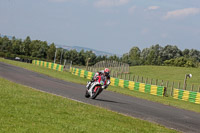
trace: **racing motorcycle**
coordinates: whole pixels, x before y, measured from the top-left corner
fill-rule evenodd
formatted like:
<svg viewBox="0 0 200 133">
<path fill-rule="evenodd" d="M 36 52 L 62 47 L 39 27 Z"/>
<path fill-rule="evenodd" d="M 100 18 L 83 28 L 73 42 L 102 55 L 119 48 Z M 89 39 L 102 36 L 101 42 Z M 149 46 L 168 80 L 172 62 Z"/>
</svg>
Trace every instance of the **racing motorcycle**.
<svg viewBox="0 0 200 133">
<path fill-rule="evenodd" d="M 95 99 L 103 90 L 104 89 L 108 86 L 106 86 L 106 81 L 107 80 L 103 81 L 101 76 L 100 76 L 97 78 L 99 79 L 91 83 L 89 81 L 86 87 L 86 91 L 85 96 L 87 98 Z"/>
</svg>

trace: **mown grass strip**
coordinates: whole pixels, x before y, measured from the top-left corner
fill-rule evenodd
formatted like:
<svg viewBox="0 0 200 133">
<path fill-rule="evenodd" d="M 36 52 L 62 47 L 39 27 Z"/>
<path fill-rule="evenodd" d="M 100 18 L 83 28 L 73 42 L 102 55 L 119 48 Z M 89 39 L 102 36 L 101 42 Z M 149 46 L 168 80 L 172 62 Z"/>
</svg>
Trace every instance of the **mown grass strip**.
<svg viewBox="0 0 200 133">
<path fill-rule="evenodd" d="M 165 127 L 145 121 L 122 115 L 114 112 L 109 111 L 105 109 L 82 103 L 81 103 L 64 98 L 38 91 L 9 81 L 4 79 L 0 78 L 0 132 L 11 132 L 9 133 L 18 132 L 52 132 L 85 133 L 92 133 L 90 132 L 100 133 L 104 132 L 109 133 L 115 132 L 126 133 L 144 132 L 148 133 L 161 132 L 172 133 L 177 131 L 165 128 Z"/>
<path fill-rule="evenodd" d="M 167 105 L 173 106 L 175 107 L 193 111 L 198 112 L 200 112 L 200 108 L 198 104 L 192 103 L 185 101 L 183 101 L 177 100 L 171 97 L 160 97 L 148 94 L 143 93 L 136 91 L 134 91 L 134 89 L 136 90 L 139 88 L 133 88 L 133 90 L 130 90 L 126 88 L 115 87 L 109 86 L 109 88 L 107 90 L 132 96 L 144 99 L 151 101 L 158 102 Z M 70 74 L 72 73 L 66 72 L 61 72 L 57 71 L 42 67 L 36 66 L 37 65 L 28 64 L 20 62 L 8 60 L 1 58 L 0 57 L 0 61 L 20 67 L 40 73 L 56 78 L 71 82 L 82 84 L 87 84 L 85 83 L 89 80 L 87 79 L 83 78 Z"/>
</svg>

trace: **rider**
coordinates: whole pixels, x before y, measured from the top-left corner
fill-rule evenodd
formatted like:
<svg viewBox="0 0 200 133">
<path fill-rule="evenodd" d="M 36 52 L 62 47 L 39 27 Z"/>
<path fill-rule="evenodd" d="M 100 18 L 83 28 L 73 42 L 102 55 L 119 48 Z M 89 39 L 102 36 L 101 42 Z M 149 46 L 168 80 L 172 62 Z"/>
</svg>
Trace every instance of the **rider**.
<svg viewBox="0 0 200 133">
<path fill-rule="evenodd" d="M 99 78 L 99 76 L 101 76 L 101 80 L 105 83 L 106 81 L 106 84 L 105 84 L 101 87 L 105 89 L 109 86 L 110 82 L 110 74 L 109 76 L 110 70 L 107 68 L 105 68 L 105 69 L 95 73 L 95 74 L 90 82 L 89 81 L 86 87 L 89 89 L 89 88 L 91 89 L 93 89 L 89 87 L 91 86 L 91 82 L 92 84 L 93 82 L 98 80 Z"/>
</svg>

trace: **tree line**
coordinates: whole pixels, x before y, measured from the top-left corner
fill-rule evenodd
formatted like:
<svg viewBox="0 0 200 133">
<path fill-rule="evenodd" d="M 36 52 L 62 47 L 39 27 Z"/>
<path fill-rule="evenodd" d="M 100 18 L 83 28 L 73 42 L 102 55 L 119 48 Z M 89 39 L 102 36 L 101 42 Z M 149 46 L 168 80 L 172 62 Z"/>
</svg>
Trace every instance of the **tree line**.
<svg viewBox="0 0 200 133">
<path fill-rule="evenodd" d="M 186 49 L 182 51 L 176 46 L 171 45 L 167 45 L 164 47 L 160 46 L 159 44 L 153 45 L 151 47 L 140 50 L 139 47 L 132 47 L 128 53 L 123 54 L 123 56 L 119 57 L 115 55 L 111 56 L 97 56 L 91 51 L 87 51 L 81 50 L 79 53 L 75 50 L 68 50 L 60 48 L 56 48 L 56 45 L 53 43 L 49 44 L 45 41 L 36 40 L 32 40 L 28 35 L 25 40 L 17 39 L 13 36 L 11 40 L 7 36 L 2 37 L 0 35 L 0 57 L 9 57 L 13 58 L 18 57 L 26 59 L 37 59 L 42 60 L 49 61 L 53 62 L 56 54 L 56 63 L 61 63 L 62 65 L 65 58 L 68 61 L 72 61 L 74 65 L 86 65 L 89 61 L 88 65 L 93 65 L 100 61 L 107 60 L 112 60 L 119 61 L 130 64 L 131 66 L 140 65 L 166 65 L 170 66 L 191 67 L 198 67 L 200 59 L 200 51 L 193 49 Z"/>
<path fill-rule="evenodd" d="M 65 58 L 68 61 L 73 61 L 71 62 L 75 65 L 86 65 L 87 61 L 89 62 L 88 65 L 93 65 L 100 61 L 111 59 L 120 59 L 116 56 L 113 56 L 108 58 L 107 56 L 97 56 L 91 51 L 86 51 L 82 50 L 78 53 L 75 49 L 73 50 L 68 50 L 60 48 L 56 48 L 56 45 L 53 43 L 49 44 L 45 41 L 36 40 L 32 40 L 28 35 L 25 40 L 19 39 L 12 37 L 12 39 L 10 39 L 6 36 L 2 37 L 0 35 L 0 57 L 4 57 L 11 58 L 19 57 L 22 59 L 35 59 L 53 62 L 55 57 L 56 57 L 56 63 L 60 63 L 63 64 Z"/>
<path fill-rule="evenodd" d="M 170 66 L 189 67 L 197 67 L 199 66 L 200 56 L 200 51 L 199 51 L 195 49 L 184 49 L 183 51 L 181 50 L 176 46 L 171 45 L 167 45 L 164 47 L 163 47 L 158 44 L 154 45 L 153 45 L 149 48 L 145 48 L 142 50 L 141 50 L 137 47 L 132 47 L 129 53 L 124 54 L 122 58 L 123 61 L 133 66 L 138 65 L 166 65 Z"/>
</svg>

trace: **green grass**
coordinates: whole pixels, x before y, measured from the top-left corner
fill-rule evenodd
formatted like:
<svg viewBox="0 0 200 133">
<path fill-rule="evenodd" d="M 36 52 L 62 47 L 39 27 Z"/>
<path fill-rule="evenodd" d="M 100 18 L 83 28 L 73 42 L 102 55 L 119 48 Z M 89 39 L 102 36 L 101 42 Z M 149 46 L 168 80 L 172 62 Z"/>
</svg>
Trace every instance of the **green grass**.
<svg viewBox="0 0 200 133">
<path fill-rule="evenodd" d="M 164 97 L 156 96 L 140 92 L 134 91 L 129 90 L 125 88 L 116 87 L 108 86 L 110 87 L 106 90 L 113 91 L 119 93 L 136 97 L 144 99 L 151 101 L 158 102 L 167 105 L 173 106 L 175 107 L 193 111 L 198 112 L 200 112 L 200 105 L 184 101 L 174 99 L 171 97 Z M 7 60 L 0 58 L 0 61 L 21 67 L 37 72 L 53 77 L 67 81 L 82 84 L 87 84 L 85 83 L 89 80 L 70 74 L 72 73 L 66 72 L 60 72 L 46 68 L 30 64 L 8 60 Z"/>
<path fill-rule="evenodd" d="M 157 133 L 163 132 L 167 133 L 178 132 L 174 130 L 168 129 L 162 126 L 145 121 L 126 116 L 98 107 L 70 100 L 69 99 L 42 92 L 14 83 L 4 79 L 0 78 L 0 132 L 11 132 L 9 133 L 18 132 L 50 132 L 81 133 L 79 132 L 85 133 L 90 132 L 101 133 L 103 132 L 110 133 L 114 132 L 119 133 L 129 133 L 143 132 L 150 133 L 159 132 Z"/>
<path fill-rule="evenodd" d="M 169 81 L 169 85 L 171 88 L 173 80 L 175 83 L 175 87 L 178 87 L 178 82 L 180 82 L 180 88 L 183 89 L 184 80 L 185 78 L 185 74 L 192 74 L 192 78 L 188 78 L 187 83 L 187 90 L 191 90 L 191 87 L 193 83 L 194 85 L 194 91 L 198 91 L 200 84 L 199 80 L 200 78 L 200 68 L 191 68 L 179 67 L 161 66 L 133 66 L 135 67 L 130 67 L 130 73 L 135 75 L 139 75 L 141 79 L 142 75 L 144 78 L 148 78 L 150 83 L 150 79 L 154 79 L 153 84 L 155 84 L 156 79 L 159 79 L 159 81 L 164 80 L 165 82 L 164 86 L 165 85 L 166 87 L 166 81 Z"/>
<path fill-rule="evenodd" d="M 147 82 L 149 84 L 160 85 L 163 83 L 163 85 L 168 87 L 170 92 L 170 90 L 174 81 L 174 86 L 175 88 L 184 89 L 184 84 L 185 74 L 190 74 L 190 72 L 193 76 L 192 78 L 188 78 L 187 83 L 186 89 L 188 90 L 192 90 L 192 84 L 193 86 L 193 91 L 199 91 L 200 85 L 199 78 L 200 80 L 200 68 L 189 68 L 181 67 L 163 66 L 152 66 L 148 65 L 150 66 L 134 66 L 130 67 L 130 73 L 128 74 L 119 74 L 117 77 L 117 78 L 124 79 L 132 80 L 145 83 Z M 115 77 L 117 72 L 116 69 L 115 71 L 114 69 L 111 73 L 112 76 L 114 72 Z M 179 83 L 180 81 L 180 85 L 179 87 Z M 110 68 L 111 70 L 113 69 L 111 68 Z M 138 78 L 139 75 L 139 80 Z M 157 84 L 156 82 L 157 79 Z M 142 79 L 143 77 L 143 81 Z M 151 81 L 152 79 L 152 83 Z M 168 85 L 167 83 L 168 81 Z"/>
</svg>

